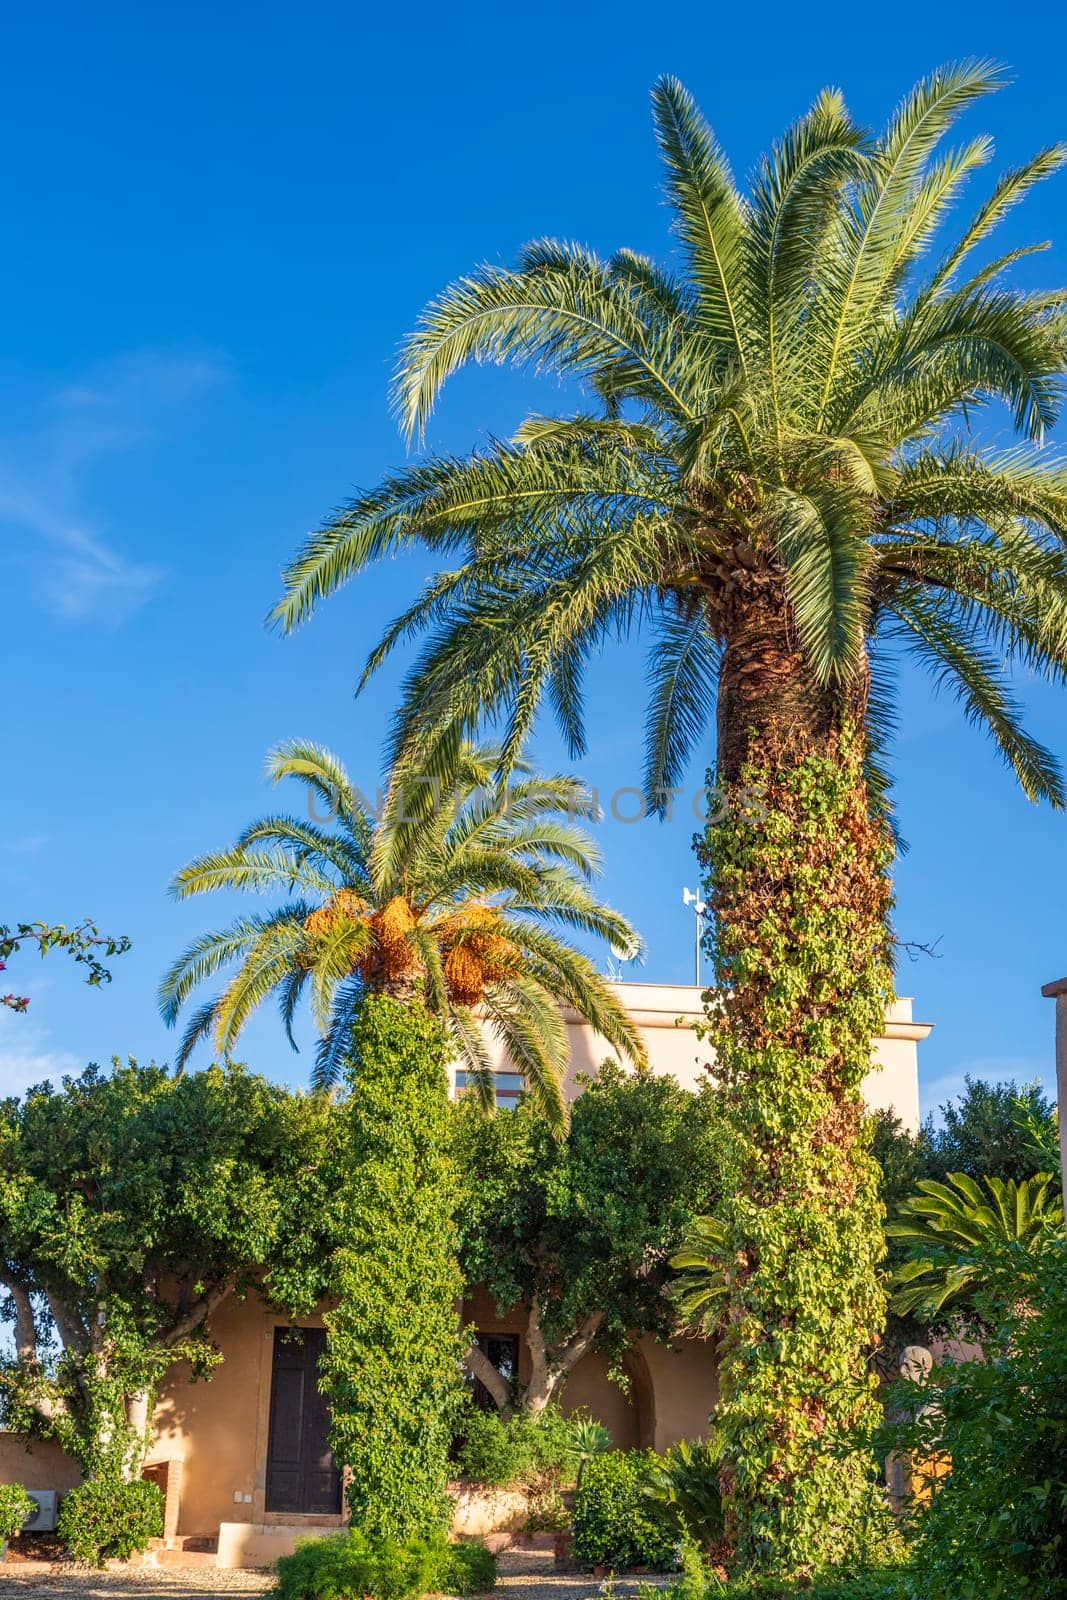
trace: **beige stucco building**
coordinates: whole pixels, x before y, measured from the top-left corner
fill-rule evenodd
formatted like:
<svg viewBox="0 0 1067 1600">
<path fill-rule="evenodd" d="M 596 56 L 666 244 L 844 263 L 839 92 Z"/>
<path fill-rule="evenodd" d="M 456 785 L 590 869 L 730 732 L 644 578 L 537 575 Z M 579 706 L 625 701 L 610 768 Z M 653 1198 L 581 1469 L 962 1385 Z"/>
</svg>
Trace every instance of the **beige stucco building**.
<svg viewBox="0 0 1067 1600">
<path fill-rule="evenodd" d="M 154 1418 L 150 1469 L 167 1492 L 167 1539 L 174 1547 L 201 1551 L 198 1559 L 228 1566 L 264 1563 L 291 1549 L 296 1536 L 343 1522 L 341 1485 L 327 1448 L 328 1417 L 315 1383 L 315 1364 L 322 1337 L 320 1318 L 308 1318 L 295 1338 L 287 1334 L 288 1323 L 252 1298 L 224 1302 L 212 1319 L 211 1332 L 224 1358 L 209 1382 L 192 1383 L 179 1367 L 161 1394 Z M 602 1357 L 590 1353 L 576 1366 L 563 1393 L 564 1410 L 585 1407 L 607 1425 L 617 1446 L 648 1445 L 661 1450 L 679 1438 L 701 1436 L 717 1394 L 713 1347 L 702 1339 L 686 1338 L 667 1346 L 649 1338 L 635 1342 L 627 1359 L 629 1393 L 610 1383 Z M 694 986 L 619 984 L 620 994 L 643 1033 L 653 1072 L 673 1075 L 684 1087 L 694 1088 L 713 1064 L 691 1025 L 702 1017 L 701 991 Z M 912 1020 L 910 1000 L 897 999 L 889 1010 L 883 1032 L 872 1044 L 872 1069 L 863 1089 L 870 1108 L 891 1107 L 910 1130 L 918 1129 L 917 1045 L 931 1029 Z M 0 1434 L 0 1480 L 63 1491 L 77 1481 L 77 1470 L 55 1447 Z M 523 1369 L 529 1360 L 523 1342 L 526 1315 L 521 1307 L 501 1317 L 484 1293 L 475 1292 L 464 1305 L 464 1320 Z M 593 1070 L 614 1052 L 579 1019 L 570 1017 L 569 1095 L 578 1092 L 577 1077 Z M 518 1081 L 501 1058 L 498 1080 L 502 1104 L 516 1091 Z"/>
</svg>

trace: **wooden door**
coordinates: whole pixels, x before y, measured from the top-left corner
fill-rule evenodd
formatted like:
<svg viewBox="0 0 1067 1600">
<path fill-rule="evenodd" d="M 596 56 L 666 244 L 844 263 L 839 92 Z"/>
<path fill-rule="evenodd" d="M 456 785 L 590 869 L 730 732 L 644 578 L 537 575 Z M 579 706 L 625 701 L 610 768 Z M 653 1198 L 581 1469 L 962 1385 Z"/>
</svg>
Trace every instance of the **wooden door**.
<svg viewBox="0 0 1067 1600">
<path fill-rule="evenodd" d="M 325 1330 L 276 1328 L 274 1338 L 265 1503 L 266 1511 L 299 1514 L 338 1514 L 341 1509 L 341 1476 L 335 1465 L 329 1443 L 330 1416 L 326 1399 L 318 1390 L 318 1369 L 325 1347 Z"/>
</svg>

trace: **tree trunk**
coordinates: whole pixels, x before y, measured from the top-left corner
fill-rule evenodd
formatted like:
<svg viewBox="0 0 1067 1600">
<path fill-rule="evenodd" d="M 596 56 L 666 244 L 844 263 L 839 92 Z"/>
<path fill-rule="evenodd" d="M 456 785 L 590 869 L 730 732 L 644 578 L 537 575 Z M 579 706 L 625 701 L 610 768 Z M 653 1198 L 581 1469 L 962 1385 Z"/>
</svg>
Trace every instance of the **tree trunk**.
<svg viewBox="0 0 1067 1600">
<path fill-rule="evenodd" d="M 149 1390 L 142 1390 L 126 1396 L 126 1420 L 129 1437 L 123 1474 L 125 1481 L 134 1481 L 140 1477 L 148 1451 L 149 1439 L 148 1433 L 153 1407 L 153 1398 Z"/>
<path fill-rule="evenodd" d="M 526 1339 L 531 1358 L 531 1375 L 523 1394 L 523 1409 L 536 1418 L 560 1395 L 572 1371 L 593 1346 L 604 1319 L 604 1312 L 598 1311 L 585 1318 L 579 1328 L 565 1340 L 548 1348 L 544 1341 L 539 1300 L 535 1296 L 531 1303 L 527 1327 Z"/>
<path fill-rule="evenodd" d="M 393 976 L 381 980 L 375 991 L 406 1005 L 412 1005 L 420 993 L 420 979 L 417 973 L 413 972 Z"/>
<path fill-rule="evenodd" d="M 823 750 L 840 723 L 840 697 L 813 682 L 799 644 L 781 573 L 760 571 L 738 575 L 721 618 L 727 641 L 720 665 L 717 708 L 717 774 L 720 784 L 737 783 L 751 752 L 762 762 L 770 748 Z"/>
<path fill-rule="evenodd" d="M 489 1394 L 502 1417 L 507 1421 L 513 1414 L 512 1392 L 510 1386 L 477 1343 L 473 1343 L 466 1351 L 463 1358 L 464 1364 L 474 1377 L 478 1379 Z"/>
<path fill-rule="evenodd" d="M 722 1479 L 730 1527 L 743 1558 L 768 1573 L 798 1576 L 853 1555 L 869 1490 L 870 1454 L 852 1441 L 877 1418 L 865 1352 L 879 1340 L 885 1310 L 876 1270 L 884 1251 L 875 1166 L 867 1151 L 860 1090 L 891 991 L 887 838 L 883 827 L 871 820 L 863 776 L 863 684 L 833 694 L 813 683 L 798 647 L 782 581 L 764 572 L 733 598 L 721 675 L 718 784 L 725 801 L 700 850 L 714 920 L 708 942 L 717 981 L 707 1027 L 722 1093 L 727 1172 L 721 1211 L 731 1244 L 724 1263 L 728 1287 L 716 1427 L 723 1446 Z"/>
</svg>

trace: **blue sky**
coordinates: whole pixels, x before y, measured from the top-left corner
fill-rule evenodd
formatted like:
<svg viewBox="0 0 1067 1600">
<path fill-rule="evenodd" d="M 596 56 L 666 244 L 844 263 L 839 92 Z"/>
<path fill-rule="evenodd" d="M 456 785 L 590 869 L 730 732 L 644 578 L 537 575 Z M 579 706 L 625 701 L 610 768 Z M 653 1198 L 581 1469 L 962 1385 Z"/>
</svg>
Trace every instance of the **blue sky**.
<svg viewBox="0 0 1067 1600">
<path fill-rule="evenodd" d="M 1016 81 L 969 118 L 997 138 L 996 170 L 1067 134 L 1063 94 L 1064 17 L 978 4 L 956 14 L 907 0 L 876 31 L 855 7 L 737 9 L 611 4 L 350 7 L 46 5 L 3 20 L 3 337 L 0 343 L 0 579 L 4 686 L 0 920 L 94 918 L 135 941 L 107 992 L 88 991 L 58 957 L 11 966 L 11 987 L 33 993 L 29 1016 L 0 1013 L 0 1081 L 6 1090 L 114 1053 L 166 1057 L 172 1041 L 155 1014 L 154 983 L 179 946 L 228 908 L 167 902 L 167 878 L 187 857 L 226 840 L 271 798 L 260 773 L 270 744 L 296 734 L 330 743 L 371 787 L 399 673 L 384 674 L 358 703 L 352 693 L 362 654 L 417 582 L 417 563 L 393 563 L 334 600 L 292 641 L 263 629 L 282 565 L 323 512 L 404 456 L 385 404 L 392 354 L 426 298 L 477 260 L 507 261 L 526 238 L 548 233 L 665 254 L 669 247 L 650 131 L 648 89 L 661 71 L 681 75 L 708 112 L 740 173 L 825 82 L 841 84 L 857 114 L 877 123 L 921 72 L 966 54 L 989 54 L 1011 65 Z M 1051 1078 L 1052 1014 L 1039 985 L 1067 971 L 1067 818 L 1031 808 L 954 706 L 908 677 L 897 757 L 899 822 L 912 848 L 896 870 L 900 936 L 939 944 L 939 958 L 903 964 L 899 984 L 937 1029 L 921 1053 L 925 1105 L 955 1090 L 963 1074 Z M 603 826 L 607 891 L 648 936 L 647 978 L 689 982 L 692 931 L 679 894 L 694 878 L 686 821 Z M 640 768 L 640 656 L 615 651 L 592 676 L 587 778 L 604 792 L 636 782 Z M 460 450 L 560 397 L 515 375 L 479 371 L 455 381 L 438 413 L 430 443 Z M 1003 232 L 1007 244 L 1052 237 L 1056 247 L 1028 268 L 1028 281 L 1051 285 L 1067 276 L 1067 177 L 1041 190 Z M 291 1057 L 271 1013 L 250 1027 L 245 1054 L 258 1069 L 301 1082 L 309 1057 Z M 1067 700 L 1044 685 L 1021 683 L 1036 732 L 1067 755 Z M 560 756 L 547 731 L 538 753 Z"/>
</svg>

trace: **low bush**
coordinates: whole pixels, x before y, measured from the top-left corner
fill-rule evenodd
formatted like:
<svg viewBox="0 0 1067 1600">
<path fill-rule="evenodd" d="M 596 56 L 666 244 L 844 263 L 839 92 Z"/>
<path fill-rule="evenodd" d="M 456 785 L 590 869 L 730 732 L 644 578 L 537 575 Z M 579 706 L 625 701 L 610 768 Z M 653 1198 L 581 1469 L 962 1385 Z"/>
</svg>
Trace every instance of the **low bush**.
<svg viewBox="0 0 1067 1600">
<path fill-rule="evenodd" d="M 457 1463 L 462 1474 L 477 1483 L 497 1488 L 516 1482 L 530 1464 L 529 1444 L 524 1431 L 514 1426 L 520 1419 L 503 1420 L 499 1412 L 471 1407 L 463 1419 L 463 1441 L 457 1453 Z"/>
<path fill-rule="evenodd" d="M 496 1581 L 496 1560 L 485 1546 L 473 1541 L 449 1545 L 443 1535 L 400 1543 L 388 1538 L 372 1540 L 358 1530 L 345 1530 L 329 1536 L 300 1540 L 293 1554 L 278 1559 L 278 1600 L 380 1600 L 414 1600 L 429 1592 L 463 1595 L 488 1592 Z"/>
<path fill-rule="evenodd" d="M 520 1411 L 505 1421 L 497 1411 L 486 1411 L 470 1405 L 462 1420 L 463 1441 L 457 1452 L 457 1463 L 463 1475 L 475 1482 L 494 1488 L 509 1485 L 540 1492 L 574 1483 L 583 1460 L 610 1447 L 610 1436 L 603 1425 L 581 1412 L 569 1417 L 551 1405 L 535 1417 Z"/>
<path fill-rule="evenodd" d="M 803 1580 L 783 1588 L 780 1583 L 752 1585 L 743 1583 L 727 1584 L 709 1592 L 718 1600 L 795 1600 L 847 1600 L 910 1600 L 924 1592 L 910 1588 L 906 1574 L 898 1568 L 854 1574 L 829 1572 L 813 1580 Z"/>
<path fill-rule="evenodd" d="M 18 1534 L 27 1518 L 35 1508 L 35 1504 L 21 1484 L 0 1484 L 0 1541 L 5 1541 Z"/>
<path fill-rule="evenodd" d="M 494 1588 L 497 1572 L 497 1557 L 480 1541 L 468 1540 L 446 1545 L 434 1587 L 444 1594 L 465 1596 L 486 1594 Z"/>
<path fill-rule="evenodd" d="M 123 1482 L 104 1475 L 88 1479 L 63 1497 L 57 1523 L 57 1533 L 73 1560 L 100 1567 L 109 1559 L 124 1559 L 146 1548 L 150 1539 L 163 1534 L 163 1495 L 158 1485 L 142 1480 Z"/>
<path fill-rule="evenodd" d="M 710 1566 L 695 1542 L 685 1539 L 681 1551 L 682 1570 L 677 1580 L 664 1587 L 645 1585 L 638 1589 L 638 1600 L 915 1600 L 923 1591 L 908 1587 L 905 1572 L 897 1568 L 856 1574 L 828 1573 L 814 1579 L 798 1580 L 792 1583 L 728 1580 Z"/>
<path fill-rule="evenodd" d="M 652 1453 L 639 1451 L 614 1451 L 586 1459 L 575 1495 L 572 1528 L 572 1551 L 581 1564 L 609 1566 L 615 1568 L 645 1565 L 655 1570 L 670 1570 L 676 1566 L 678 1536 L 674 1517 L 666 1506 L 651 1499 L 643 1490 L 649 1474 L 658 1461 Z"/>
<path fill-rule="evenodd" d="M 664 1507 L 673 1518 L 677 1533 L 707 1549 L 723 1537 L 724 1524 L 718 1464 L 710 1444 L 683 1440 L 670 1448 L 660 1460 L 651 1464 L 643 1490 L 646 1495 Z"/>
<path fill-rule="evenodd" d="M 588 1420 L 584 1414 L 567 1417 L 555 1405 L 549 1405 L 535 1418 L 523 1413 L 513 1419 L 528 1442 L 530 1468 L 533 1474 L 549 1475 L 564 1483 L 573 1483 L 577 1475 Z"/>
</svg>

